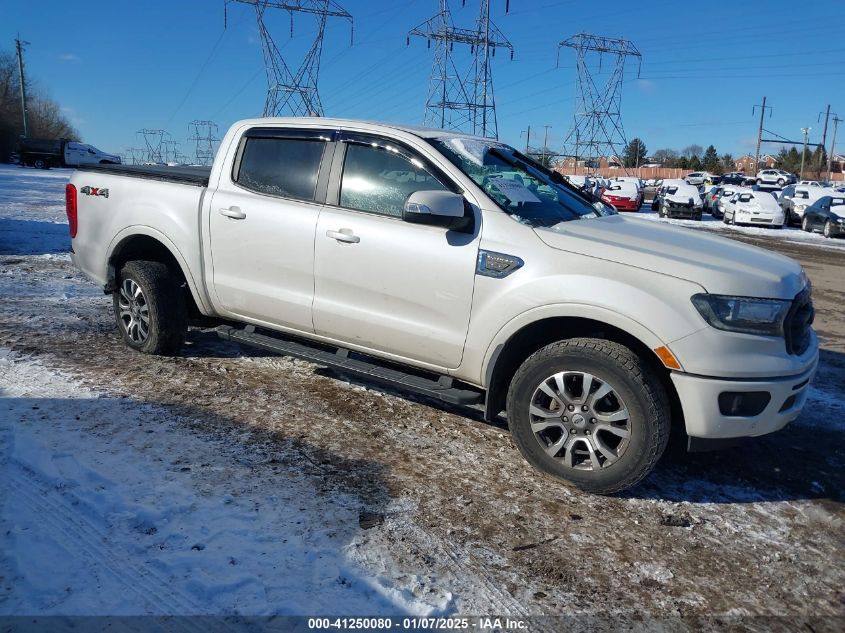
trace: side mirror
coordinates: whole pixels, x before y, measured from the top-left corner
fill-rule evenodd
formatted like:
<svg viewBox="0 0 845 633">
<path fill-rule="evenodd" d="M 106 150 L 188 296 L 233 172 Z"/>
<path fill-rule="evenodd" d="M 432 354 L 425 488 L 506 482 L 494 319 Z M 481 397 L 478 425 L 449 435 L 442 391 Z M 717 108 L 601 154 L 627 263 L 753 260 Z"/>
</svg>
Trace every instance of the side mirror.
<svg viewBox="0 0 845 633">
<path fill-rule="evenodd" d="M 449 191 L 431 190 L 424 190 L 411 193 L 403 206 L 402 218 L 405 222 L 432 225 L 453 228 L 464 219 L 465 209 L 463 196 Z"/>
</svg>

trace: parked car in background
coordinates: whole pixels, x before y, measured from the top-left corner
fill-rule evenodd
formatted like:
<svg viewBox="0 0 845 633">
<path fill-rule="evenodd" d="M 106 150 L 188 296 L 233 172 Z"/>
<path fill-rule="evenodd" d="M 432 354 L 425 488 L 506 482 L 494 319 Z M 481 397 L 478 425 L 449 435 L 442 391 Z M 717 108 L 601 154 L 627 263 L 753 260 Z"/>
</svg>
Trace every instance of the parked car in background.
<svg viewBox="0 0 845 633">
<path fill-rule="evenodd" d="M 698 188 L 688 184 L 682 180 L 664 180 L 652 205 L 652 209 L 656 209 L 660 217 L 696 219 L 701 221 L 703 212 L 703 202 Z"/>
<path fill-rule="evenodd" d="M 788 198 L 783 197 L 780 204 L 787 214 L 787 221 L 792 225 L 801 225 L 805 210 L 817 200 L 826 195 L 834 196 L 838 193 L 834 189 L 810 186 L 806 185 L 795 185 L 793 194 Z"/>
<path fill-rule="evenodd" d="M 686 175 L 683 179 L 687 184 L 694 185 L 701 185 L 707 183 L 713 183 L 716 176 L 705 171 L 701 171 L 699 172 L 693 172 Z"/>
<path fill-rule="evenodd" d="M 766 169 L 758 172 L 756 176 L 756 184 L 761 185 L 782 187 L 787 185 L 796 183 L 797 179 L 795 175 L 783 170 L 775 169 Z"/>
<path fill-rule="evenodd" d="M 826 187 L 828 183 L 823 183 L 818 181 L 812 180 L 802 180 L 795 184 L 800 185 L 814 187 Z"/>
<path fill-rule="evenodd" d="M 784 211 L 773 196 L 769 192 L 744 190 L 734 194 L 726 208 L 723 220 L 726 224 L 770 226 L 777 228 L 783 228 L 786 224 Z"/>
<path fill-rule="evenodd" d="M 717 204 L 720 196 L 721 186 L 712 186 L 705 190 L 703 198 L 703 209 L 715 217 L 720 217 L 718 214 Z"/>
<path fill-rule="evenodd" d="M 73 166 L 96 164 L 121 164 L 120 156 L 106 153 L 90 145 L 64 139 L 43 139 L 25 138 L 20 140 L 20 163 L 27 166 L 45 169 L 52 167 Z"/>
<path fill-rule="evenodd" d="M 639 187 L 633 182 L 620 180 L 611 183 L 608 189 L 604 191 L 601 197 L 602 201 L 612 206 L 618 211 L 631 211 L 638 212 L 642 206 L 643 194 Z"/>
<path fill-rule="evenodd" d="M 747 190 L 751 190 L 737 185 L 725 185 L 720 187 L 719 197 L 715 206 L 715 210 L 714 217 L 720 218 L 724 218 L 727 209 L 733 196 L 740 191 Z"/>
<path fill-rule="evenodd" d="M 807 232 L 821 231 L 824 236 L 828 238 L 845 236 L 845 197 L 827 195 L 819 198 L 805 209 L 800 227 Z"/>
<path fill-rule="evenodd" d="M 720 184 L 725 185 L 742 185 L 749 177 L 745 174 L 741 172 L 731 172 L 725 174 L 721 176 Z"/>
</svg>

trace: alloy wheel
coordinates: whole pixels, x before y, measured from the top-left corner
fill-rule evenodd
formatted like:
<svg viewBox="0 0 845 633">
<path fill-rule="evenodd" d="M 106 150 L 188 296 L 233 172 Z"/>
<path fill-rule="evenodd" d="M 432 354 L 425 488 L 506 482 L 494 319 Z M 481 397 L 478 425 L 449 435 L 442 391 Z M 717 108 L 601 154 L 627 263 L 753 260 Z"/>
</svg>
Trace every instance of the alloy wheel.
<svg viewBox="0 0 845 633">
<path fill-rule="evenodd" d="M 125 279 L 120 288 L 118 301 L 119 309 L 119 318 L 127 335 L 134 343 L 141 344 L 145 342 L 149 335 L 149 307 L 141 287 L 133 279 Z"/>
<path fill-rule="evenodd" d="M 628 409 L 615 387 L 607 381 L 589 373 L 580 371 L 563 371 L 550 376 L 541 382 L 532 395 L 529 408 L 529 421 L 535 438 L 548 456 L 561 462 L 567 467 L 590 471 L 606 468 L 618 460 L 628 447 L 631 435 L 631 423 Z"/>
</svg>

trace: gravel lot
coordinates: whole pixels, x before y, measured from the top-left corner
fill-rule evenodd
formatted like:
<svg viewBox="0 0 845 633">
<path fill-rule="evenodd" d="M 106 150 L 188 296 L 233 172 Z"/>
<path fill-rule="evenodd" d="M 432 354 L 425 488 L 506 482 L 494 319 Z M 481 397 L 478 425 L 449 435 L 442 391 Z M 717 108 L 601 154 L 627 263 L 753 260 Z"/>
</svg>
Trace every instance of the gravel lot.
<svg viewBox="0 0 845 633">
<path fill-rule="evenodd" d="M 369 386 L 302 362 L 258 353 L 217 339 L 210 331 L 193 331 L 180 358 L 156 358 L 132 353 L 117 339 L 109 300 L 74 269 L 65 253 L 61 172 L 21 172 L 46 192 L 31 200 L 26 189 L 0 182 L 0 348 L 8 368 L 0 373 L 0 396 L 55 398 L 35 384 L 46 376 L 59 377 L 130 408 L 139 417 L 152 406 L 163 430 L 121 447 L 154 454 L 182 434 L 225 445 L 216 459 L 239 466 L 236 481 L 211 484 L 201 476 L 204 466 L 188 455 L 195 484 L 216 495 L 254 478 L 284 497 L 293 479 L 328 503 L 337 498 L 351 510 L 329 518 L 344 530 L 342 557 L 396 599 L 369 604 L 375 611 L 517 615 L 558 614 L 611 615 L 615 622 L 633 622 L 647 616 L 845 616 L 845 582 L 843 514 L 845 475 L 845 251 L 818 240 L 789 240 L 790 231 L 746 232 L 724 229 L 722 235 L 787 254 L 801 262 L 812 279 L 823 351 L 820 368 L 803 416 L 783 431 L 724 452 L 690 455 L 672 449 L 642 486 L 611 498 L 586 495 L 538 474 L 522 460 L 503 426 L 485 423 L 477 412 L 458 410 Z M 43 613 L 63 613 L 62 606 L 28 602 L 7 566 L 0 566 L 0 614 L 12 614 L 25 607 Z M 107 452 L 118 450 L 101 429 L 120 430 L 112 414 L 74 429 Z M 255 526 L 269 540 L 287 538 L 288 523 Z M 138 602 L 127 607 L 129 613 L 168 612 Z M 91 613 L 109 613 L 108 601 L 86 603 Z M 224 604 L 199 602 L 204 613 L 228 609 Z M 27 417 L 6 417 L 8 426 L 34 424 Z M 7 497 L 2 508 L 8 530 L 13 512 Z M 320 514 L 311 507 L 301 520 L 320 523 Z M 111 523 L 107 538 L 118 538 L 120 525 Z M 252 612 L 275 612 L 273 600 Z M 54 419 L 48 415 L 38 423 L 50 426 Z M 173 468 L 162 460 L 150 468 Z M 35 378 L 21 379 L 27 366 Z"/>
</svg>

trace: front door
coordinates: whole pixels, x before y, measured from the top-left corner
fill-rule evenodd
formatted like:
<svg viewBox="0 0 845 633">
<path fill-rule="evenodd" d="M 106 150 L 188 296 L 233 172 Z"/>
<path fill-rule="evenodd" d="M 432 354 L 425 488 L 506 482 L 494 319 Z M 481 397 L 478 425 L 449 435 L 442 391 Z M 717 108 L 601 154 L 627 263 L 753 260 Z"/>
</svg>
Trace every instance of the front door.
<svg viewBox="0 0 845 633">
<path fill-rule="evenodd" d="M 261 128 L 245 132 L 232 174 L 223 174 L 210 204 L 209 226 L 213 289 L 220 307 L 231 315 L 264 322 L 306 332 L 313 332 L 311 310 L 313 298 L 314 236 L 323 194 L 318 191 L 318 177 L 324 154 L 328 154 L 325 133 Z"/>
<path fill-rule="evenodd" d="M 318 334 L 383 353 L 424 362 L 443 368 L 455 368 L 460 364 L 470 316 L 480 229 L 477 217 L 470 232 L 449 231 L 445 228 L 408 223 L 401 219 L 404 202 L 414 190 L 459 190 L 415 152 L 377 137 L 349 136 L 338 145 L 327 199 L 334 204 L 321 210 L 315 238 L 315 273 L 314 324 Z"/>
</svg>

